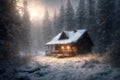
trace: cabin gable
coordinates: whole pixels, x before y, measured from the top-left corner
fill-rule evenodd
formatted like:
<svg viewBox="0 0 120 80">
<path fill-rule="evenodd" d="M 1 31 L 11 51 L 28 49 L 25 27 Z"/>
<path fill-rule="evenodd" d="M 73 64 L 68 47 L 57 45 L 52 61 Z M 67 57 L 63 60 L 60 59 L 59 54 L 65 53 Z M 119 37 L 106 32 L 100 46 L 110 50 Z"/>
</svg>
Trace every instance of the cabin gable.
<svg viewBox="0 0 120 80">
<path fill-rule="evenodd" d="M 69 38 L 66 34 L 65 32 L 62 32 L 60 37 L 59 40 L 69 39 Z"/>
</svg>

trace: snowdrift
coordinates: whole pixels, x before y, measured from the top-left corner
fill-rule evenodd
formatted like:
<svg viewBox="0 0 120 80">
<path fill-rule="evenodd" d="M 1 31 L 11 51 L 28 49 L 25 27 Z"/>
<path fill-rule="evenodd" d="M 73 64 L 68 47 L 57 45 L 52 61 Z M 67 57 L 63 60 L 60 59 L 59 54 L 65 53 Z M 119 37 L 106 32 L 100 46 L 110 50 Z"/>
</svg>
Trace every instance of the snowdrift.
<svg viewBox="0 0 120 80">
<path fill-rule="evenodd" d="M 95 58 L 91 56 L 87 57 L 79 57 L 63 58 L 57 58 L 42 56 L 35 56 L 34 58 L 33 56 L 31 63 L 30 63 L 27 65 L 25 65 L 17 69 L 16 78 L 18 80 L 120 80 L 120 69 L 118 68 L 113 68 L 109 65 L 103 64 L 99 61 L 101 60 L 96 60 Z"/>
</svg>

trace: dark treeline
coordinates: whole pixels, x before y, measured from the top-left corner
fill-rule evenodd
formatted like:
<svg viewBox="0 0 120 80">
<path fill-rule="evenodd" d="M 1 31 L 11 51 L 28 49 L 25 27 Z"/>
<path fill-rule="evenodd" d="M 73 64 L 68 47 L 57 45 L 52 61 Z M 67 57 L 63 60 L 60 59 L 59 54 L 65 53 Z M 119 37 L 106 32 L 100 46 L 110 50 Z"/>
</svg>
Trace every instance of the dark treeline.
<svg viewBox="0 0 120 80">
<path fill-rule="evenodd" d="M 70 0 L 67 1 L 66 5 L 62 4 L 57 14 L 57 10 L 55 11 L 54 16 L 51 20 L 48 10 L 46 9 L 44 17 L 42 21 L 41 22 L 37 22 L 37 24 L 31 25 L 30 19 L 29 18 L 29 14 L 27 10 L 27 5 L 28 5 L 26 0 L 23 0 L 23 5 L 22 7 L 17 5 L 18 0 L 0 0 L 0 80 L 14 80 L 15 75 L 15 69 L 20 65 L 27 61 L 28 59 L 27 57 L 21 58 L 18 56 L 16 56 L 20 53 L 24 53 L 25 54 L 30 53 L 31 48 L 31 37 L 30 32 L 31 28 L 32 28 L 32 36 L 33 42 L 32 46 L 33 50 L 36 49 L 35 51 L 41 50 L 43 48 L 44 50 L 45 43 L 52 39 L 55 35 L 62 31 L 66 30 L 87 29 L 94 43 L 94 46 L 93 51 L 97 53 L 101 54 L 105 56 L 105 61 L 109 62 L 116 66 L 120 67 L 120 16 L 120 0 L 79 0 L 78 5 L 75 9 Z M 20 16 L 19 10 L 21 9 L 22 13 Z M 31 26 L 33 26 L 35 27 L 31 27 Z M 41 27 L 36 27 L 39 26 Z"/>
<path fill-rule="evenodd" d="M 0 80 L 16 80 L 15 77 L 15 69 L 19 66 L 26 63 L 28 59 L 29 58 L 24 58 L 19 56 L 20 51 L 25 52 L 23 53 L 28 53 L 30 50 L 30 41 L 29 41 L 30 36 L 29 32 L 30 34 L 30 26 L 29 15 L 27 11 L 27 4 L 26 0 L 23 0 L 24 7 L 23 5 L 23 7 L 17 6 L 17 2 L 20 0 L 0 0 Z M 19 12 L 20 8 L 22 11 L 23 15 L 20 15 Z"/>
<path fill-rule="evenodd" d="M 39 21 L 38 25 L 33 25 L 36 26 L 41 26 L 40 28 L 38 27 L 33 27 L 36 33 L 33 37 L 35 41 L 37 46 L 35 48 L 33 44 L 32 44 L 35 50 L 37 48 L 39 51 L 41 48 L 41 46 L 44 47 L 45 43 L 52 39 L 56 34 L 62 31 L 67 30 L 86 29 L 87 29 L 94 43 L 94 46 L 93 51 L 94 51 L 101 54 L 105 54 L 107 59 L 114 64 L 120 62 L 119 54 L 120 52 L 120 41 L 119 43 L 120 37 L 120 8 L 119 10 L 120 5 L 120 1 L 118 0 L 79 0 L 79 1 L 76 8 L 74 8 L 70 0 L 68 0 L 65 6 L 63 3 L 57 13 L 57 11 L 55 11 L 54 16 L 51 20 L 48 10 L 46 9 L 44 17 L 42 22 L 40 23 Z M 18 0 L 0 0 L 0 57 L 4 57 L 9 58 L 15 56 L 21 51 L 27 53 L 30 51 L 30 25 L 29 14 L 27 10 L 27 4 L 26 0 L 23 0 L 23 5 L 22 9 L 18 5 L 16 9 L 16 4 Z M 21 9 L 23 13 L 22 17 L 19 13 L 20 8 Z"/>
<path fill-rule="evenodd" d="M 45 44 L 46 42 L 50 40 L 58 33 L 65 30 L 70 30 L 83 29 L 87 29 L 90 35 L 91 36 L 94 43 L 95 44 L 93 50 L 94 51 L 101 54 L 105 54 L 108 59 L 113 61 L 113 63 L 120 62 L 119 56 L 120 50 L 119 52 L 120 47 L 119 44 L 120 44 L 119 40 L 120 36 L 120 8 L 119 10 L 120 5 L 120 1 L 118 0 L 79 0 L 79 1 L 77 5 L 79 5 L 75 8 L 73 7 L 71 2 L 72 1 L 68 0 L 66 5 L 62 4 L 60 9 L 58 11 L 58 15 L 55 10 L 54 16 L 51 20 L 48 16 L 49 14 L 47 10 L 46 10 L 45 14 L 44 19 L 42 22 L 42 28 L 40 28 L 43 32 L 42 36 L 45 36 L 39 40 L 40 44 L 37 46 L 41 45 L 41 43 Z M 41 34 L 40 31 L 39 33 Z M 117 61 L 114 61 L 115 60 Z"/>
<path fill-rule="evenodd" d="M 19 0 L 0 0 L 0 57 L 9 58 L 17 55 L 20 51 L 27 52 L 31 49 L 29 49 L 30 44 L 30 40 L 29 42 L 30 34 L 29 36 L 30 30 L 30 26 L 29 15 L 27 11 L 27 2 L 24 0 L 23 2 L 24 6 L 22 7 L 17 6 L 17 1 Z M 19 10 L 21 9 L 23 13 L 22 18 L 21 15 L 19 14 Z"/>
</svg>

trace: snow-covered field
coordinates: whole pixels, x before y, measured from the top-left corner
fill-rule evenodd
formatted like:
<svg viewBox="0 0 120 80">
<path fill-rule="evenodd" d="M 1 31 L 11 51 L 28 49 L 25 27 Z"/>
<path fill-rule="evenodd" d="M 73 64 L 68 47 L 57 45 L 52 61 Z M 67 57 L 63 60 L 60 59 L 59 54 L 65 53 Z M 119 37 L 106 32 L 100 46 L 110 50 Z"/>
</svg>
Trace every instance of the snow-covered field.
<svg viewBox="0 0 120 80">
<path fill-rule="evenodd" d="M 103 64 L 100 61 L 101 59 L 97 57 L 89 56 L 85 57 L 81 56 L 83 57 L 76 56 L 78 57 L 64 58 L 58 58 L 43 56 L 34 56 L 32 59 L 31 63 L 25 66 L 25 65 L 17 69 L 16 79 L 19 80 L 120 80 L 120 69 L 118 68 L 111 68 L 111 66 Z M 97 60 L 95 59 L 97 58 Z"/>
</svg>

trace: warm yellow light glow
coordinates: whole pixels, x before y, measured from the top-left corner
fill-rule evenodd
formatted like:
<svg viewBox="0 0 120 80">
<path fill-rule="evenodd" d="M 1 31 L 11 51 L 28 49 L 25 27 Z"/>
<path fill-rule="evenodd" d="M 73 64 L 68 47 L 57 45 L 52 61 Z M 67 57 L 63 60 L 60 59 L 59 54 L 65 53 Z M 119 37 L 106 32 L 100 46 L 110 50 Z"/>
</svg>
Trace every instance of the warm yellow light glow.
<svg viewBox="0 0 120 80">
<path fill-rule="evenodd" d="M 71 50 L 71 48 L 68 44 L 67 46 L 61 46 L 61 49 L 64 50 Z"/>
<path fill-rule="evenodd" d="M 45 10 L 43 6 L 41 5 L 36 5 L 35 3 L 33 4 L 34 3 L 29 3 L 28 9 L 30 16 L 30 18 L 31 20 L 36 19 L 42 19 L 44 15 Z"/>
<path fill-rule="evenodd" d="M 67 50 L 71 50 L 69 49 L 71 48 L 68 44 L 67 49 Z"/>
<path fill-rule="evenodd" d="M 28 9 L 30 16 L 31 20 L 32 19 L 36 18 L 40 16 L 38 11 L 37 10 L 32 8 L 28 8 Z"/>
<path fill-rule="evenodd" d="M 30 16 L 31 21 L 38 20 L 42 20 L 44 15 L 45 15 L 45 13 L 46 5 L 44 4 L 39 0 L 28 0 L 28 4 L 27 8 Z M 24 5 L 23 4 L 23 0 L 18 0 L 17 5 L 16 3 L 17 6 L 16 7 L 19 12 L 22 17 L 23 15 L 23 9 Z M 47 7 L 49 14 L 50 18 L 52 18 L 54 13 L 54 11 L 49 7 Z"/>
<path fill-rule="evenodd" d="M 45 9 L 45 7 L 40 3 L 35 2 L 37 1 L 31 0 L 33 1 L 28 1 L 28 6 L 27 7 L 30 17 L 31 20 L 36 19 L 42 19 L 44 15 Z M 23 0 L 19 0 L 16 5 L 18 5 L 16 7 L 20 14 L 21 15 L 23 15 L 23 11 L 24 5 L 23 4 Z"/>
<path fill-rule="evenodd" d="M 66 47 L 62 46 L 61 49 L 64 50 L 65 48 Z"/>
</svg>

